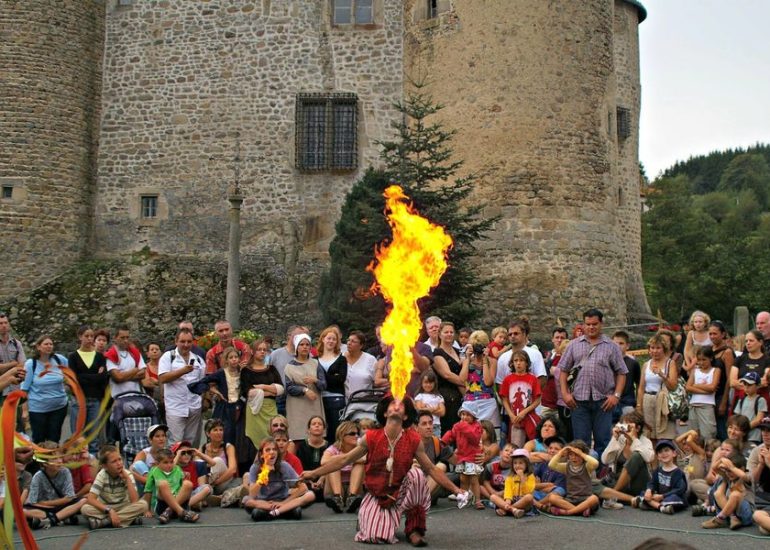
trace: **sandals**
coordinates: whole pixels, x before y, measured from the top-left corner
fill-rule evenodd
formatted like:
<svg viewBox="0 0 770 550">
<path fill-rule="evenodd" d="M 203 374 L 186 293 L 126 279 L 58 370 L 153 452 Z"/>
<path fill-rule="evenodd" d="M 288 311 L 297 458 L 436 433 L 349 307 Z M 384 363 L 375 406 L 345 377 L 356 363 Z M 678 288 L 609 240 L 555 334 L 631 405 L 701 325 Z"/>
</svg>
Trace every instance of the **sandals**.
<svg viewBox="0 0 770 550">
<path fill-rule="evenodd" d="M 513 517 L 516 519 L 521 519 L 525 514 L 525 510 L 521 509 L 514 509 L 512 513 Z"/>
<path fill-rule="evenodd" d="M 479 501 L 476 501 L 475 506 L 476 510 L 485 510 L 485 508 L 486 508 L 484 504 L 481 500 L 477 500 Z"/>
<path fill-rule="evenodd" d="M 162 513 L 158 515 L 158 520 L 160 524 L 168 524 L 171 519 L 173 511 L 171 508 L 166 508 Z"/>
<path fill-rule="evenodd" d="M 191 510 L 185 510 L 184 514 L 180 517 L 181 521 L 188 523 L 194 523 L 198 521 L 201 515 Z"/>
</svg>

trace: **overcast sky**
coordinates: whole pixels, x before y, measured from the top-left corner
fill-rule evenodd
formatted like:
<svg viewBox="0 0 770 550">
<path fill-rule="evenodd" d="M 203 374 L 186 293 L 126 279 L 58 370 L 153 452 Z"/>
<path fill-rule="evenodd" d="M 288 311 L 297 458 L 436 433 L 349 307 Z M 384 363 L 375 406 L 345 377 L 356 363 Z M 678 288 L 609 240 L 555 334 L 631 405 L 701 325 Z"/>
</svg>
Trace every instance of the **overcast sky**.
<svg viewBox="0 0 770 550">
<path fill-rule="evenodd" d="M 733 147 L 745 147 L 760 142 L 770 144 L 770 0 L 641 0 L 649 15 L 640 26 L 640 50 L 642 93 L 640 129 L 640 159 L 650 180 L 678 160 L 685 160 L 690 156 Z"/>
</svg>

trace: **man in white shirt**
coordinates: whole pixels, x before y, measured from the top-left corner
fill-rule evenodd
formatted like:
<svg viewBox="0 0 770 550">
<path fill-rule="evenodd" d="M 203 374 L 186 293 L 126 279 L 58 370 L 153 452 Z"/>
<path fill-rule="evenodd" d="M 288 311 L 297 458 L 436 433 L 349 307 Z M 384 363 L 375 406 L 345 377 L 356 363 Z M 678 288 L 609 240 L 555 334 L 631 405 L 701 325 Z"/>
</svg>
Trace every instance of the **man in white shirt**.
<svg viewBox="0 0 770 550">
<path fill-rule="evenodd" d="M 158 378 L 160 383 L 164 385 L 164 399 L 166 414 L 166 421 L 169 428 L 169 442 L 190 441 L 193 447 L 197 447 L 201 438 L 202 426 L 201 414 L 202 410 L 202 397 L 188 390 L 188 384 L 198 382 L 204 375 L 206 367 L 205 361 L 191 351 L 193 346 L 193 333 L 187 328 L 182 328 L 177 331 L 175 340 L 176 348 L 163 354 L 159 360 L 158 369 Z"/>
<path fill-rule="evenodd" d="M 529 321 L 523 318 L 512 320 L 509 325 L 508 334 L 510 345 L 510 349 L 499 356 L 495 381 L 496 384 L 502 384 L 505 377 L 511 374 L 510 363 L 513 352 L 521 350 L 525 351 L 529 355 L 531 366 L 531 373 L 537 377 L 542 389 L 547 381 L 547 374 L 542 354 L 536 349 L 526 345 L 529 334 Z"/>
<path fill-rule="evenodd" d="M 141 382 L 145 375 L 146 366 L 140 352 L 130 341 L 130 330 L 126 327 L 119 327 L 113 340 L 113 345 L 105 354 L 107 361 L 107 370 L 110 376 L 110 385 L 111 395 L 114 397 L 127 392 L 141 392 Z"/>
</svg>

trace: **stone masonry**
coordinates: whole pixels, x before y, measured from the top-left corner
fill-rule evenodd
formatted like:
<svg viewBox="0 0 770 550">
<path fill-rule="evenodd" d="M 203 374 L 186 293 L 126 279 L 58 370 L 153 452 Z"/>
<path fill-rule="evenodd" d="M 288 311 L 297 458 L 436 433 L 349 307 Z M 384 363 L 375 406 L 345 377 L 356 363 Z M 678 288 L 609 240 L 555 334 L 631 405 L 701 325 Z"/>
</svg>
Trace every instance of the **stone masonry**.
<svg viewBox="0 0 770 550">
<path fill-rule="evenodd" d="M 410 81 L 424 81 L 436 101 L 445 105 L 440 120 L 458 132 L 452 148 L 480 178 L 472 200 L 486 204 L 485 213 L 501 220 L 478 250 L 478 268 L 496 281 L 485 295 L 488 323 L 499 323 L 518 313 L 530 314 L 537 329 L 544 332 L 558 319 L 570 323 L 584 308 L 599 304 L 616 323 L 648 310 L 641 279 L 638 158 L 639 72 L 638 26 L 645 10 L 634 0 L 587 0 L 565 3 L 536 0 L 373 0 L 373 24 L 333 24 L 334 0 L 130 0 L 86 1 L 2 0 L 0 61 L 2 103 L 0 111 L 0 183 L 13 189 L 12 199 L 0 199 L 0 225 L 20 261 L 9 265 L 0 293 L 18 319 L 33 325 L 31 296 L 53 296 L 67 308 L 55 321 L 61 326 L 87 318 L 98 325 L 126 319 L 141 333 L 162 332 L 171 320 L 156 312 L 164 303 L 157 293 L 180 291 L 146 284 L 143 273 L 190 288 L 191 297 L 209 296 L 219 304 L 176 306 L 175 313 L 209 324 L 223 313 L 228 228 L 226 192 L 237 176 L 243 193 L 243 325 L 280 334 L 287 324 L 302 320 L 318 325 L 315 291 L 345 194 L 368 167 L 379 165 L 377 141 L 392 138 L 391 123 L 400 116 L 393 106 L 410 88 Z M 357 99 L 357 169 L 308 173 L 296 168 L 296 105 L 298 93 L 353 93 Z M 120 302 L 105 319 L 84 314 L 100 300 L 81 296 L 76 304 L 64 294 L 75 282 L 44 284 L 83 258 L 107 262 L 97 295 L 113 275 L 120 296 L 138 296 L 134 305 Z M 148 220 L 141 216 L 141 197 L 156 197 L 158 215 Z M 144 268 L 114 267 L 140 253 Z"/>
</svg>

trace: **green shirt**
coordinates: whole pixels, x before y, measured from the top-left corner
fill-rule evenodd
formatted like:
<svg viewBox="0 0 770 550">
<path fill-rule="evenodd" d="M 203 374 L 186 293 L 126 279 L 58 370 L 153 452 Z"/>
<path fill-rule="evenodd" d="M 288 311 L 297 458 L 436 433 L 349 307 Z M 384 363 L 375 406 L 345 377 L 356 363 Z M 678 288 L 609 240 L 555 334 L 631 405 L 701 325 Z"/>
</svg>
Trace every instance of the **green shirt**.
<svg viewBox="0 0 770 550">
<path fill-rule="evenodd" d="M 157 466 L 153 466 L 148 474 L 144 489 L 145 494 L 152 493 L 152 499 L 150 509 L 154 511 L 157 501 L 157 488 L 156 486 L 159 481 L 165 481 L 169 484 L 172 494 L 176 495 L 181 488 L 184 478 L 184 473 L 178 465 L 175 465 L 173 469 L 168 474 L 164 472 Z"/>
</svg>

